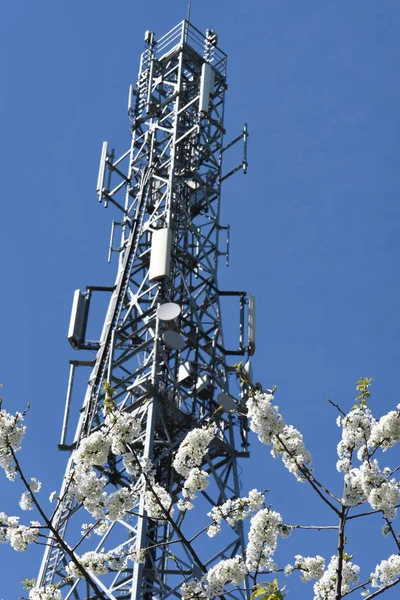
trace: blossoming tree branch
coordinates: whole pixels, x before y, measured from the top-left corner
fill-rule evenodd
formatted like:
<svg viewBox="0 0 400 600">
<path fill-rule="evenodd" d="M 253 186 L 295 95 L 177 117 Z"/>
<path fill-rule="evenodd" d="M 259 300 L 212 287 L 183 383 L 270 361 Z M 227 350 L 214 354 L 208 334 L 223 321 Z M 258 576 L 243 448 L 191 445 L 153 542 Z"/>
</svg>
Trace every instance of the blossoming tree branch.
<svg viewBox="0 0 400 600">
<path fill-rule="evenodd" d="M 317 502 L 323 502 L 332 514 L 335 525 L 289 524 L 281 514 L 266 502 L 265 490 L 252 489 L 243 497 L 230 499 L 206 513 L 206 525 L 194 534 L 185 531 L 186 515 L 191 511 L 201 510 L 198 497 L 208 486 L 208 474 L 204 467 L 209 446 L 220 435 L 221 421 L 219 412 L 188 433 L 175 454 L 173 464 L 177 477 L 181 478 L 180 493 L 174 498 L 156 480 L 154 465 L 148 460 L 141 459 L 135 444 L 142 428 L 134 414 L 120 411 L 112 399 L 112 387 L 105 381 L 106 398 L 103 425 L 80 442 L 73 455 L 74 468 L 59 497 L 54 492 L 49 500 L 55 502 L 55 509 L 50 516 L 39 496 L 42 483 L 24 473 L 19 454 L 26 429 L 24 423 L 27 411 L 13 415 L 0 406 L 0 465 L 10 481 L 20 480 L 24 488 L 19 505 L 23 511 L 36 510 L 37 519 L 21 524 L 19 518 L 0 512 L 0 542 L 10 544 L 16 552 L 24 551 L 29 544 L 48 544 L 50 540 L 57 543 L 69 559 L 66 581 L 39 588 L 33 579 L 24 581 L 30 600 L 62 600 L 63 584 L 82 578 L 97 599 L 105 597 L 97 582 L 102 575 L 126 569 L 130 562 L 143 562 L 151 547 L 140 548 L 125 544 L 110 551 L 82 552 L 81 548 L 86 538 L 93 534 L 101 536 L 110 524 L 138 510 L 138 502 L 142 501 L 148 519 L 168 523 L 199 569 L 199 575 L 194 579 L 174 555 L 172 547 L 165 549 L 181 577 L 180 589 L 183 600 L 210 600 L 238 590 L 249 590 L 252 600 L 281 600 L 286 594 L 283 577 L 297 573 L 303 582 L 313 582 L 313 600 L 340 600 L 354 593 L 371 600 L 400 583 L 400 540 L 395 524 L 400 497 L 399 482 L 395 476 L 400 467 L 392 468 L 384 465 L 385 453 L 400 442 L 400 406 L 377 419 L 373 416 L 370 406 L 370 378 L 358 381 L 356 402 L 348 413 L 332 402 L 338 413 L 337 424 L 341 430 L 338 452 L 337 470 L 343 474 L 343 488 L 338 494 L 331 491 L 313 471 L 311 456 L 304 443 L 302 434 L 293 426 L 286 423 L 274 399 L 275 390 L 263 390 L 259 384 L 253 385 L 239 363 L 236 367 L 238 378 L 247 398 L 239 409 L 247 418 L 260 443 L 270 447 L 273 458 L 281 458 L 283 464 L 300 484 L 308 485 Z M 385 523 L 382 532 L 387 540 L 387 551 L 372 573 L 365 571 L 344 548 L 350 541 L 346 535 L 348 523 L 354 519 L 367 519 L 378 512 Z M 301 529 L 336 529 L 337 541 L 328 557 L 295 555 L 285 564 L 277 564 L 275 556 L 279 540 L 295 534 Z M 224 526 L 234 528 L 247 520 L 247 546 L 244 554 L 206 566 L 195 542 L 203 536 L 210 538 L 220 535 Z M 67 498 L 73 499 L 86 510 L 90 522 L 82 524 L 74 547 L 64 538 L 62 525 L 54 519 L 58 505 Z M 107 479 L 102 468 L 111 459 L 121 459 L 132 480 L 112 493 L 106 490 Z"/>
</svg>

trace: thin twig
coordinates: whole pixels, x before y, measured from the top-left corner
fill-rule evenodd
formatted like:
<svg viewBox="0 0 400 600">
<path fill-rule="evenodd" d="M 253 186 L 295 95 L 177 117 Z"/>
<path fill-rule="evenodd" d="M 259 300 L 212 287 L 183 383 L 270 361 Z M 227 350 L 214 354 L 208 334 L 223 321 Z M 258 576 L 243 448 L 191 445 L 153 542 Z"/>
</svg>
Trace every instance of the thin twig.
<svg viewBox="0 0 400 600">
<path fill-rule="evenodd" d="M 371 600 L 387 590 L 388 589 L 393 587 L 399 583 L 400 583 L 400 578 L 398 578 L 398 579 L 391 583 L 385 586 L 384 586 L 375 592 L 363 599 L 365 600 Z"/>
<path fill-rule="evenodd" d="M 389 519 L 385 517 L 385 520 L 389 528 L 391 534 L 394 540 L 398 550 L 399 553 L 400 551 L 400 542 L 398 538 L 397 537 L 392 525 L 391 521 L 389 521 Z"/>
<path fill-rule="evenodd" d="M 335 403 L 330 399 L 328 397 L 327 401 L 334 407 L 338 409 L 337 410 L 342 414 L 342 416 L 346 417 L 347 416 L 345 412 Z"/>
</svg>

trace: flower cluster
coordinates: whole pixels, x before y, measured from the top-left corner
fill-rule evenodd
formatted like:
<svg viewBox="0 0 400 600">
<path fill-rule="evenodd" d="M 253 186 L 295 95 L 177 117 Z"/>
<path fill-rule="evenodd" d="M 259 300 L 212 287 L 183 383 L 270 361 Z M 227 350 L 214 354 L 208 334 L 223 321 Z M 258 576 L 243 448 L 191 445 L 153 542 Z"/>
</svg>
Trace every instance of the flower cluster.
<svg viewBox="0 0 400 600">
<path fill-rule="evenodd" d="M 51 586 L 47 586 L 39 588 L 35 587 L 30 590 L 29 596 L 29 600 L 62 600 L 62 596 L 60 590 L 53 585 L 49 585 Z"/>
<path fill-rule="evenodd" d="M 368 440 L 371 432 L 372 422 L 372 415 L 369 409 L 365 409 L 355 408 L 348 413 L 345 417 L 338 417 L 337 424 L 342 427 L 342 436 L 337 448 L 339 459 L 337 466 L 338 471 L 347 471 L 350 467 L 350 458 L 353 451 L 359 448 L 363 448 L 367 446 Z"/>
<path fill-rule="evenodd" d="M 31 526 L 27 526 L 19 525 L 19 517 L 9 517 L 4 513 L 0 513 L 0 543 L 9 543 L 15 551 L 21 552 L 26 550 L 28 544 L 37 541 L 39 533 L 40 523 L 36 521 L 31 521 Z"/>
<path fill-rule="evenodd" d="M 311 455 L 304 445 L 303 438 L 300 432 L 292 426 L 286 425 L 281 414 L 279 412 L 277 406 L 273 405 L 274 396 L 268 392 L 255 391 L 249 398 L 247 402 L 247 409 L 251 430 L 255 432 L 262 443 L 266 445 L 272 445 L 271 455 L 275 458 L 281 455 L 285 465 L 296 477 L 300 481 L 304 481 L 304 476 L 299 469 L 300 467 L 308 471 L 311 461 Z"/>
<path fill-rule="evenodd" d="M 375 450 L 378 446 L 385 450 L 393 446 L 400 441 L 400 403 L 395 411 L 391 411 L 376 421 L 368 408 L 356 408 L 352 410 L 344 417 L 338 417 L 337 424 L 342 427 L 342 437 L 337 448 L 339 459 L 337 466 L 338 471 L 342 471 L 347 472 L 351 467 L 351 458 L 353 451 L 358 449 L 357 456 L 360 461 L 364 460 L 369 454 L 369 450 Z"/>
<path fill-rule="evenodd" d="M 187 478 L 185 481 L 184 486 L 182 491 L 183 499 L 178 501 L 178 508 L 183 511 L 192 509 L 194 505 L 191 500 L 195 499 L 198 491 L 204 491 L 208 486 L 208 474 L 204 471 L 196 467 L 191 469 Z"/>
<path fill-rule="evenodd" d="M 259 570 L 267 569 L 274 570 L 275 568 L 272 558 L 277 546 L 277 541 L 278 535 L 285 538 L 289 533 L 288 528 L 283 525 L 281 516 L 279 513 L 266 508 L 258 511 L 251 519 L 248 540 L 248 544 L 246 550 L 246 565 L 249 571 L 258 569 Z"/>
<path fill-rule="evenodd" d="M 345 474 L 344 481 L 345 485 L 344 490 L 343 503 L 348 506 L 355 506 L 367 500 L 374 510 L 382 510 L 385 517 L 390 518 L 395 518 L 396 514 L 396 506 L 400 498 L 399 484 L 395 479 L 387 480 L 386 469 L 382 472 L 379 467 L 378 461 L 375 459 L 370 462 L 366 461 L 358 468 L 351 469 Z"/>
<path fill-rule="evenodd" d="M 33 504 L 32 497 L 28 490 L 22 493 L 19 503 L 22 510 L 33 510 Z M 31 478 L 31 481 L 29 485 L 30 488 L 33 493 L 38 493 L 41 488 L 41 482 L 35 478 Z"/>
<path fill-rule="evenodd" d="M 338 561 L 337 556 L 333 556 L 326 570 L 318 581 L 314 585 L 314 600 L 334 600 L 336 596 L 337 565 Z M 355 584 L 358 582 L 360 567 L 352 563 L 350 559 L 343 559 L 341 592 L 343 595 L 349 592 L 351 585 Z"/>
<path fill-rule="evenodd" d="M 232 528 L 236 523 L 249 517 L 255 511 L 259 510 L 264 501 L 264 495 L 256 489 L 252 489 L 247 497 L 243 497 L 232 500 L 228 500 L 220 506 L 215 506 L 207 515 L 213 520 L 212 524 L 208 527 L 207 532 L 209 537 L 214 537 L 221 529 L 221 523 L 224 518 Z"/>
<path fill-rule="evenodd" d="M 16 475 L 14 463 L 10 448 L 12 447 L 14 452 L 18 451 L 21 447 L 22 440 L 26 431 L 26 427 L 22 424 L 24 419 L 23 414 L 18 412 L 13 416 L 2 408 L 0 411 L 0 467 L 4 469 L 6 475 L 9 480 L 14 480 Z"/>
<path fill-rule="evenodd" d="M 223 559 L 211 568 L 205 576 L 200 580 L 195 580 L 183 583 L 181 587 L 181 596 L 183 600 L 210 600 L 218 596 L 222 596 L 225 590 L 225 586 L 230 583 L 236 586 L 240 585 L 244 580 L 248 572 L 247 568 L 242 556 L 238 555 L 230 559 Z"/>
<path fill-rule="evenodd" d="M 131 413 L 122 413 L 114 411 L 115 412 L 108 413 L 105 418 L 105 424 L 108 429 L 108 438 L 111 444 L 111 451 L 116 455 L 121 455 L 127 452 L 127 445 L 131 443 L 140 436 L 141 430 L 141 426 L 138 420 Z"/>
<path fill-rule="evenodd" d="M 206 577 L 207 585 L 207 598 L 213 598 L 223 594 L 225 585 L 228 583 L 232 583 L 236 586 L 243 582 L 247 574 L 247 568 L 242 556 L 238 555 L 234 558 L 222 560 L 209 570 Z"/>
<path fill-rule="evenodd" d="M 78 564 L 94 575 L 100 575 L 105 574 L 111 570 L 121 571 L 127 568 L 128 561 L 143 562 L 145 557 L 145 552 L 141 550 L 137 552 L 132 546 L 125 548 L 124 546 L 120 546 L 107 552 L 102 551 L 100 552 L 91 551 L 87 552 L 81 556 L 76 556 Z M 68 577 L 74 577 L 79 579 L 84 577 L 84 574 L 75 562 L 70 561 L 66 569 Z"/>
<path fill-rule="evenodd" d="M 90 551 L 77 558 L 79 564 L 86 570 L 95 575 L 99 575 L 106 574 L 109 569 L 108 563 L 110 559 L 114 558 L 114 552 L 100 552 Z M 67 576 L 72 577 L 80 578 L 84 577 L 84 573 L 72 560 L 67 567 Z"/>
<path fill-rule="evenodd" d="M 302 571 L 301 580 L 304 582 L 308 582 L 314 579 L 319 580 L 323 576 L 325 568 L 325 559 L 318 555 L 314 557 L 305 557 L 301 555 L 295 555 L 295 563 L 294 567 Z"/>
<path fill-rule="evenodd" d="M 151 489 L 147 489 L 144 495 L 145 505 L 145 509 L 149 517 L 153 519 L 165 519 L 168 514 L 172 518 L 174 510 L 172 506 L 172 502 L 171 497 L 167 491 L 162 486 L 155 482 L 151 483 Z"/>
<path fill-rule="evenodd" d="M 130 487 L 125 488 L 121 488 L 114 492 L 109 494 L 104 500 L 104 506 L 107 519 L 114 522 L 120 519 L 129 511 L 133 508 L 139 495 Z"/>
<path fill-rule="evenodd" d="M 185 478 L 189 476 L 191 469 L 201 466 L 204 456 L 206 453 L 210 443 L 215 436 L 217 430 L 215 424 L 211 424 L 202 428 L 196 428 L 188 433 L 180 445 L 173 462 L 173 466 L 176 471 Z"/>
<path fill-rule="evenodd" d="M 96 431 L 92 433 L 87 437 L 82 439 L 77 449 L 74 453 L 74 459 L 75 463 L 83 467 L 89 468 L 94 465 L 101 466 L 106 462 L 109 452 L 111 446 L 111 442 L 108 437 L 106 430 L 102 429 L 103 430 Z"/>
<path fill-rule="evenodd" d="M 208 596 L 208 592 L 207 587 L 203 579 L 200 581 L 194 580 L 193 581 L 185 582 L 182 584 L 180 592 L 182 600 L 207 600 Z"/>
<path fill-rule="evenodd" d="M 400 441 L 400 403 L 397 407 L 397 411 L 391 411 L 387 414 L 381 417 L 378 421 L 374 421 L 371 429 L 371 433 L 368 442 L 369 447 L 379 446 L 384 450 L 385 450 L 393 446 Z"/>
<path fill-rule="evenodd" d="M 106 414 L 104 426 L 99 430 L 92 433 L 81 441 L 73 456 L 75 464 L 70 494 L 83 504 L 87 511 L 96 519 L 106 518 L 110 521 L 120 520 L 134 505 L 138 497 L 138 493 L 132 486 L 128 488 L 122 488 L 113 493 L 106 495 L 105 488 L 108 482 L 104 476 L 98 476 L 92 467 L 104 465 L 108 458 L 110 451 L 116 454 L 125 453 L 124 457 L 129 455 L 133 463 L 133 456 L 129 453 L 127 445 L 137 438 L 141 430 L 140 424 L 131 414 L 114 411 Z M 136 464 L 136 475 L 139 466 Z"/>
<path fill-rule="evenodd" d="M 391 555 L 388 559 L 384 560 L 376 566 L 375 571 L 370 575 L 371 583 L 372 587 L 379 587 L 391 584 L 396 578 L 400 577 L 400 553 L 395 555 Z"/>
<path fill-rule="evenodd" d="M 175 456 L 173 463 L 173 467 L 185 480 L 182 492 L 183 498 L 178 503 L 178 508 L 183 511 L 192 509 L 194 504 L 190 501 L 196 498 L 197 491 L 204 491 L 208 485 L 208 475 L 205 471 L 200 469 L 204 457 L 212 440 L 216 436 L 217 429 L 215 424 L 211 424 L 200 428 L 196 428 L 188 433 L 180 445 Z"/>
<path fill-rule="evenodd" d="M 73 475 L 73 484 L 71 487 L 71 492 L 79 502 L 82 502 L 87 511 L 95 518 L 103 518 L 103 506 L 105 495 L 106 495 L 104 489 L 107 483 L 106 477 L 98 477 L 94 471 L 83 466 L 77 465 L 75 468 Z"/>
</svg>

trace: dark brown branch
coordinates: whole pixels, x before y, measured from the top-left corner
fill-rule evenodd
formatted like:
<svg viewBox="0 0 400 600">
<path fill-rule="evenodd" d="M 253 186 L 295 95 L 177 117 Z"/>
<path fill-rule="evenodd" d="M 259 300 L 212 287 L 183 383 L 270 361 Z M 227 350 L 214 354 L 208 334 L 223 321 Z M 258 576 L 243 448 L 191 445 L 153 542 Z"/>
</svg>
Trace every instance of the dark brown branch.
<svg viewBox="0 0 400 600">
<path fill-rule="evenodd" d="M 338 543 L 337 554 L 338 560 L 336 572 L 336 591 L 335 600 L 341 600 L 342 596 L 342 586 L 343 564 L 343 555 L 345 543 L 345 536 L 344 534 L 346 518 L 346 509 L 343 505 L 340 514 L 339 528 L 338 537 Z"/>
</svg>

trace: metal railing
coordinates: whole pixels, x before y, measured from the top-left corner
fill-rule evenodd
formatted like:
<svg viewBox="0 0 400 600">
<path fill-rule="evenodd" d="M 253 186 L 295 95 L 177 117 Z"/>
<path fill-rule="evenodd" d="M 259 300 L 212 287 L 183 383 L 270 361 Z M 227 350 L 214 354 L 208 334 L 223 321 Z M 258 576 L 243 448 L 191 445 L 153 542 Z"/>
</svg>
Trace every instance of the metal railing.
<svg viewBox="0 0 400 600">
<path fill-rule="evenodd" d="M 159 39 L 156 44 L 154 50 L 155 57 L 159 59 L 174 50 L 180 47 L 184 44 L 188 45 L 199 54 L 203 56 L 207 54 L 207 60 L 220 75 L 226 77 L 227 56 L 219 47 L 211 43 L 204 34 L 186 20 L 184 20 Z M 147 49 L 142 55 L 141 70 L 142 72 L 148 61 L 150 53 Z"/>
</svg>

